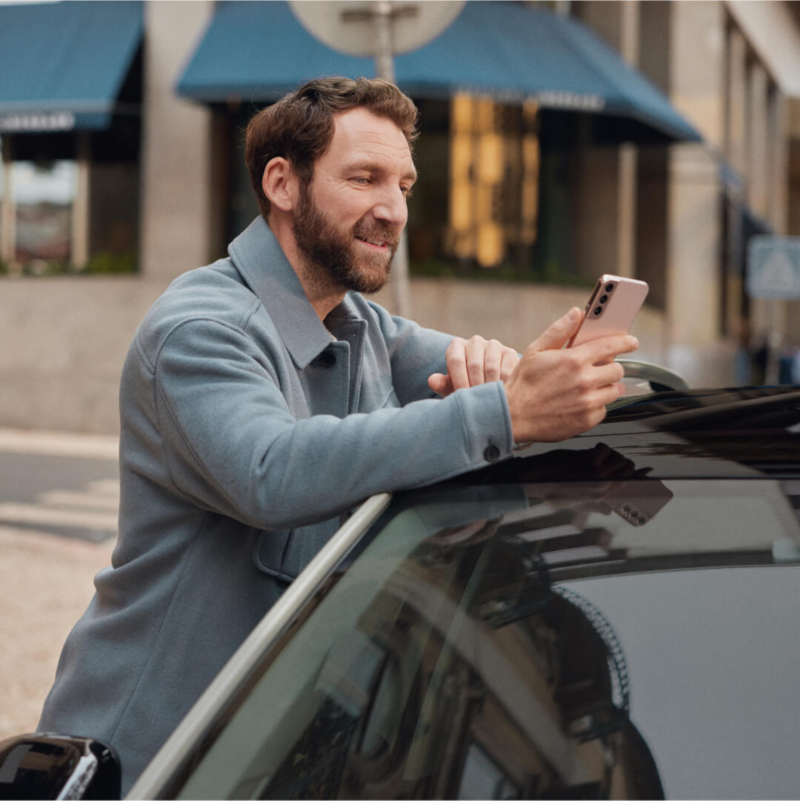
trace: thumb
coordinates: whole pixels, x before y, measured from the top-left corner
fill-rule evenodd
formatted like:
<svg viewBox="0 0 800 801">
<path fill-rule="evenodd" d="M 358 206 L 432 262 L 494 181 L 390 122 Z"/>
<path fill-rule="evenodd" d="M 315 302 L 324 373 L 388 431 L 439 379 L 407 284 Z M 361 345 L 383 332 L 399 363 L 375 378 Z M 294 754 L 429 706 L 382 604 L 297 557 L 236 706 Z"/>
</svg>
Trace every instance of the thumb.
<svg viewBox="0 0 800 801">
<path fill-rule="evenodd" d="M 576 332 L 583 318 L 583 313 L 578 307 L 573 307 L 567 314 L 553 323 L 530 345 L 529 349 L 539 351 L 560 349 L 569 341 Z"/>
<path fill-rule="evenodd" d="M 453 390 L 452 383 L 449 376 L 439 373 L 433 373 L 428 379 L 428 384 L 431 389 L 438 394 L 443 397 L 451 394 Z"/>
</svg>

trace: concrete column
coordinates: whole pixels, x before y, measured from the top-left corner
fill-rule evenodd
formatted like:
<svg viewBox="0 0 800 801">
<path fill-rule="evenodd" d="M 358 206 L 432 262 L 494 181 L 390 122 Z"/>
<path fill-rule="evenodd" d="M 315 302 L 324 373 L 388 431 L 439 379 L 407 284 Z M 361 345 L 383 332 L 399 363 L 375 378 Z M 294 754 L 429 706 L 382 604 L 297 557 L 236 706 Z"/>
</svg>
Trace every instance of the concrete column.
<svg viewBox="0 0 800 801">
<path fill-rule="evenodd" d="M 777 234 L 786 234 L 788 229 L 789 154 L 788 121 L 787 115 L 786 99 L 776 87 L 770 93 L 769 99 L 768 152 L 769 163 L 768 168 L 768 218 Z"/>
<path fill-rule="evenodd" d="M 184 271 L 200 266 L 210 261 L 214 235 L 212 215 L 212 113 L 204 106 L 179 98 L 175 92 L 175 86 L 214 9 L 213 0 L 195 0 L 191 3 L 172 0 L 150 0 L 146 6 L 146 32 L 144 78 L 142 207 L 141 260 L 145 279 L 167 282 Z"/>
<path fill-rule="evenodd" d="M 86 131 L 82 131 L 77 134 L 77 182 L 73 213 L 72 236 L 73 234 L 71 261 L 77 267 L 85 267 L 89 257 L 89 225 L 90 191 L 91 147 L 90 134 Z"/>
<path fill-rule="evenodd" d="M 0 259 L 9 266 L 15 257 L 15 226 L 14 205 L 12 201 L 12 193 L 13 189 L 11 167 L 11 154 L 12 142 L 10 136 L 4 136 L 2 140 L 2 193 L 3 202 L 0 211 Z"/>
<path fill-rule="evenodd" d="M 786 172 L 787 176 L 787 198 L 788 206 L 786 214 L 786 231 L 789 236 L 800 236 L 800 99 L 791 97 L 784 100 L 783 107 L 787 136 L 786 146 L 787 152 Z M 800 302 L 792 302 L 787 317 L 787 337 L 790 342 L 800 344 Z"/>
<path fill-rule="evenodd" d="M 636 148 L 630 144 L 615 148 L 583 148 L 578 175 L 577 197 L 579 206 L 577 215 L 576 258 L 579 273 L 592 279 L 605 270 L 626 276 L 635 276 L 637 157 Z M 639 0 L 625 2 L 613 1 L 598 3 L 581 3 L 575 6 L 583 22 L 592 28 L 631 65 L 636 65 L 639 57 Z"/>
<path fill-rule="evenodd" d="M 670 365 L 696 382 L 711 386 L 727 380 L 733 366 L 728 353 L 720 353 L 721 338 L 722 290 L 720 279 L 722 228 L 720 208 L 721 186 L 714 151 L 721 152 L 725 144 L 725 52 L 724 48 L 725 20 L 722 6 L 719 2 L 670 4 L 671 39 L 669 73 L 671 100 L 702 133 L 706 141 L 704 145 L 678 145 L 670 148 L 667 199 L 667 232 L 666 309 L 668 321 Z"/>
<path fill-rule="evenodd" d="M 768 89 L 767 73 L 762 65 L 751 61 L 748 72 L 748 92 L 749 98 L 747 114 L 748 122 L 747 151 L 747 199 L 751 208 L 756 214 L 764 219 L 768 219 L 769 209 L 768 196 L 770 175 L 767 166 L 769 162 L 768 148 L 769 140 L 768 120 L 769 116 Z"/>
<path fill-rule="evenodd" d="M 671 335 L 671 344 L 699 348 L 714 342 L 717 338 L 720 326 L 721 287 L 719 282 L 721 237 L 719 197 L 720 191 L 717 164 L 702 145 L 686 145 L 673 149 L 669 166 L 668 219 L 667 309 Z"/>
<path fill-rule="evenodd" d="M 724 147 L 724 99 L 725 79 L 724 64 L 725 18 L 722 3 L 714 1 L 693 3 L 670 3 L 671 41 L 669 70 L 670 74 L 669 89 L 671 102 L 701 131 L 707 145 L 721 152 Z"/>
<path fill-rule="evenodd" d="M 733 27 L 728 34 L 726 108 L 725 155 L 730 165 L 741 177 L 747 173 L 746 139 L 747 125 L 747 93 L 746 44 L 741 33 Z"/>
</svg>

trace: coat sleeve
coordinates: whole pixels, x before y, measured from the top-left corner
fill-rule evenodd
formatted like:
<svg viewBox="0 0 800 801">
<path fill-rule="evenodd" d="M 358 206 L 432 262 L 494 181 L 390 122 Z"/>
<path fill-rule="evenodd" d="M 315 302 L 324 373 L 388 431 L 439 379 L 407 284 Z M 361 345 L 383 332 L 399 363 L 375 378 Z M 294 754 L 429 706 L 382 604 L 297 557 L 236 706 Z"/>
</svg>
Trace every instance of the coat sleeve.
<svg viewBox="0 0 800 801">
<path fill-rule="evenodd" d="M 453 337 L 435 330 L 424 328 L 414 322 L 401 317 L 394 316 L 374 302 L 367 301 L 376 317 L 389 354 L 392 373 L 392 382 L 399 399 L 403 405 L 419 399 L 438 397 L 427 384 L 428 377 L 435 372 L 446 373 L 445 352 Z"/>
<path fill-rule="evenodd" d="M 200 319 L 185 322 L 172 331 L 160 349 L 154 372 L 157 419 L 171 477 L 177 488 L 200 507 L 263 529 L 280 529 L 304 525 L 333 517 L 375 493 L 406 489 L 438 481 L 510 455 L 513 448 L 510 418 L 501 381 L 459 391 L 442 400 L 423 400 L 398 409 L 384 409 L 340 418 L 323 414 L 297 420 L 290 412 L 268 360 L 243 330 L 217 321 Z"/>
</svg>

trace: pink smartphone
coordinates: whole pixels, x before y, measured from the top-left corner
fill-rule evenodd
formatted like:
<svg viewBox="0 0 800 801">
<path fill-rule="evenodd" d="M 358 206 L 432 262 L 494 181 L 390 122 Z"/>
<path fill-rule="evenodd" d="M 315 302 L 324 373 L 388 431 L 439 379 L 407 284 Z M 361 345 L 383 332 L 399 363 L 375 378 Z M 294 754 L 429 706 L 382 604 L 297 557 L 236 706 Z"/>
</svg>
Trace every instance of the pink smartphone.
<svg viewBox="0 0 800 801">
<path fill-rule="evenodd" d="M 586 308 L 584 318 L 579 329 L 566 346 L 573 347 L 602 337 L 625 334 L 629 331 L 639 310 L 645 299 L 649 290 L 648 284 L 644 281 L 612 275 L 604 274 L 598 280 Z"/>
</svg>

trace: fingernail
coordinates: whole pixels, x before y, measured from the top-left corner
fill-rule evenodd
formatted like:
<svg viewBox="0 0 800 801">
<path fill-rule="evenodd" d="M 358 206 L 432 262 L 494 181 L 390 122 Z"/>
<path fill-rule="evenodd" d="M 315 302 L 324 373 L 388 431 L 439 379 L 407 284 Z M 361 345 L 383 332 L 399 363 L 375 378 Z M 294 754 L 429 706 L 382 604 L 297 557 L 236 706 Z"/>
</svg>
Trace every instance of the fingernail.
<svg viewBox="0 0 800 801">
<path fill-rule="evenodd" d="M 576 322 L 580 314 L 580 310 L 577 307 L 573 307 L 568 314 L 568 320 L 571 322 Z"/>
<path fill-rule="evenodd" d="M 637 338 L 633 336 L 629 337 L 631 347 L 637 350 L 639 346 L 639 342 Z"/>
</svg>

